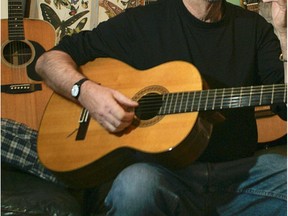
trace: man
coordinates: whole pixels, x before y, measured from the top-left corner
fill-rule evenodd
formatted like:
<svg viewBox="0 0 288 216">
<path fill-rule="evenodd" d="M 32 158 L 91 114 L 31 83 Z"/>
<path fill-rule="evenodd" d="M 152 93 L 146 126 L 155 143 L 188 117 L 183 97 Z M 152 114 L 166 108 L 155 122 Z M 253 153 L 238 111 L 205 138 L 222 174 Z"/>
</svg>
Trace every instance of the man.
<svg viewBox="0 0 288 216">
<path fill-rule="evenodd" d="M 210 88 L 236 87 L 262 84 L 280 83 L 284 81 L 284 72 L 283 65 L 286 60 L 286 0 L 274 0 L 272 10 L 275 33 L 272 26 L 256 13 L 250 12 L 221 0 L 166 0 L 150 5 L 129 10 L 101 24 L 90 32 L 83 32 L 63 39 L 59 45 L 39 58 L 36 67 L 38 72 L 52 89 L 88 109 L 92 117 L 108 131 L 112 133 L 119 132 L 130 126 L 135 114 L 133 111 L 139 104 L 115 89 L 107 88 L 104 83 L 100 85 L 91 80 L 86 80 L 83 74 L 79 73 L 78 67 L 98 57 L 111 57 L 121 60 L 138 69 L 146 69 L 173 60 L 183 60 L 195 65 Z M 145 162 L 133 164 L 122 171 L 115 180 L 105 200 L 108 215 L 256 215 L 286 215 L 286 158 L 278 155 L 253 156 L 257 146 L 257 133 L 253 108 L 231 109 L 221 111 L 224 121 L 215 125 L 208 146 L 195 163 L 174 172 L 159 164 Z M 281 117 L 285 115 L 286 109 L 279 105 L 275 108 Z M 71 92 L 74 85 L 80 86 L 81 91 Z"/>
</svg>

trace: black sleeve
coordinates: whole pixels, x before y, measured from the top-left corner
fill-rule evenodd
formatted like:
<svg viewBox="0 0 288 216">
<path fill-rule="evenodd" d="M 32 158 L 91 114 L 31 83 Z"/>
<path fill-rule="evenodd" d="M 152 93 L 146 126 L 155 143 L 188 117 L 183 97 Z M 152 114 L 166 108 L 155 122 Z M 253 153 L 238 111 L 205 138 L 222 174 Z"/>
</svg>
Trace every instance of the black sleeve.
<svg viewBox="0 0 288 216">
<path fill-rule="evenodd" d="M 258 43 L 258 64 L 260 73 L 259 74 L 261 78 L 261 83 L 267 84 L 274 83 L 284 83 L 284 64 L 278 59 L 281 53 L 281 49 L 279 40 L 275 34 L 273 26 L 270 24 L 267 25 L 263 17 L 258 18 L 258 25 L 262 27 L 257 33 Z M 275 104 L 271 105 L 271 110 L 276 114 L 282 119 L 286 121 L 287 119 L 287 107 L 285 103 L 280 104 Z"/>
<path fill-rule="evenodd" d="M 129 51 L 132 45 L 131 44 L 133 40 L 132 34 L 133 28 L 128 27 L 129 18 L 125 15 L 127 14 L 123 13 L 119 15 L 99 24 L 97 27 L 90 31 L 83 31 L 77 34 L 71 36 L 67 36 L 63 37 L 59 44 L 52 49 L 57 50 L 63 51 L 69 54 L 78 66 L 82 65 L 99 57 L 110 57 L 122 60 L 123 61 L 128 61 L 130 53 Z"/>
<path fill-rule="evenodd" d="M 269 23 L 267 24 L 266 20 L 262 17 L 258 15 L 257 26 L 258 24 L 257 31 L 257 54 L 257 58 L 258 70 L 262 85 L 263 84 L 284 83 L 284 64 L 279 59 L 280 53 L 281 55 L 281 50 L 280 43 L 278 38 L 274 32 L 273 26 Z"/>
</svg>

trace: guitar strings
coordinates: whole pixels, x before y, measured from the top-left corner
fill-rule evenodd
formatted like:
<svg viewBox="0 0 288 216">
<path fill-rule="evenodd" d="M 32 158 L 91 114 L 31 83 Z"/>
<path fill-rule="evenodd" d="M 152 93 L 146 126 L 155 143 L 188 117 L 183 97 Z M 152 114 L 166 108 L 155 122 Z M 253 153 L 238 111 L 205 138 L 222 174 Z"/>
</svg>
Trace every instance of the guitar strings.
<svg viewBox="0 0 288 216">
<path fill-rule="evenodd" d="M 172 107 L 166 108 L 164 105 L 164 110 L 158 113 L 159 115 L 162 114 L 180 113 L 185 112 L 199 111 L 212 110 L 218 110 L 230 108 L 237 108 L 253 106 L 270 105 L 271 103 L 258 104 L 258 100 L 256 101 L 251 101 L 251 105 L 244 105 L 237 100 L 232 101 L 232 103 L 230 99 L 221 103 L 209 103 L 205 105 L 201 104 L 199 105 L 197 104 L 198 103 L 190 105 L 188 102 L 189 106 L 188 107 L 186 106 L 182 107 L 182 104 L 177 104 L 175 105 L 172 111 Z M 144 113 L 155 113 L 155 107 L 158 107 L 153 105 L 154 106 L 150 106 L 144 107 L 146 108 L 141 107 L 141 112 Z M 159 104 L 159 107 L 162 108 L 162 104 L 163 103 Z M 278 100 L 275 103 L 283 102 Z M 282 96 L 281 99 L 282 101 Z"/>
<path fill-rule="evenodd" d="M 222 104 L 229 103 L 237 102 L 237 103 L 241 104 L 242 101 L 247 102 L 247 100 L 250 100 L 250 103 L 253 104 L 256 102 L 260 105 L 263 103 L 259 102 L 259 98 L 255 98 L 250 99 L 250 98 L 250 95 L 244 96 L 246 95 L 242 95 L 240 98 L 237 96 L 231 96 L 233 97 L 228 96 L 220 97 L 221 101 L 217 100 L 218 99 L 214 100 L 216 98 L 214 97 L 205 96 L 203 97 L 195 96 L 194 99 L 186 99 L 186 96 L 183 97 L 184 101 L 193 101 L 194 100 L 199 102 L 200 101 L 204 102 L 204 99 L 206 103 L 201 103 L 203 104 L 216 103 L 214 104 L 224 103 Z M 264 102 L 268 100 L 271 100 L 271 103 L 273 103 L 273 101 L 279 102 L 285 102 L 285 99 L 283 99 L 283 95 L 277 95 L 279 94 L 274 95 L 273 100 L 268 94 L 261 97 L 265 98 L 261 100 L 263 101 L 264 100 Z M 153 106 L 156 105 L 156 106 L 163 103 L 164 100 L 164 102 L 169 101 L 168 99 L 159 101 L 159 98 L 154 99 L 153 98 L 146 100 L 145 99 L 146 105 L 144 102 L 143 107 L 144 107 L 148 105 L 149 106 L 152 104 Z M 180 103 L 178 98 L 176 101 L 176 105 L 179 104 L 183 104 L 183 100 L 182 103 L 180 100 Z M 174 102 L 172 101 L 174 100 L 170 100 L 170 103 Z M 162 96 L 165 97 L 165 95 Z M 212 98 L 213 102 L 211 100 Z"/>
<path fill-rule="evenodd" d="M 193 93 L 194 98 L 189 98 L 190 93 L 186 93 L 189 95 L 184 95 L 182 99 L 194 102 L 192 100 L 199 101 L 197 102 L 207 100 L 206 104 L 211 104 L 211 99 L 214 101 L 212 102 L 216 104 L 222 103 L 224 104 L 229 103 L 231 104 L 237 102 L 237 104 L 241 104 L 241 101 L 249 99 L 251 96 L 250 92 L 249 94 L 245 93 L 245 92 L 238 96 L 233 95 L 229 94 L 204 95 L 200 95 L 198 91 Z M 154 106 L 156 102 L 156 105 L 159 105 L 159 103 L 163 103 L 163 101 L 166 95 L 163 95 L 163 100 L 161 101 L 159 101 L 159 96 L 152 96 L 146 99 L 145 98 L 145 102 L 150 102 L 147 104 L 143 104 L 143 108 L 144 107 L 148 105 L 148 108 L 151 104 Z M 281 93 L 279 96 L 279 90 L 278 92 L 274 92 L 274 96 L 273 101 L 278 101 L 285 102 L 284 96 L 281 90 L 280 93 Z M 271 97 L 271 93 L 269 92 L 270 93 L 261 92 L 262 96 L 261 98 L 267 101 L 267 95 L 269 100 Z M 259 98 L 255 98 L 254 99 L 255 95 L 255 93 L 253 98 L 253 94 L 250 103 L 253 104 L 255 103 L 256 100 L 261 106 L 261 103 L 259 103 Z M 179 98 L 174 100 L 176 100 L 176 105 L 178 104 L 182 104 L 181 98 L 180 96 L 180 101 L 179 103 Z M 171 95 L 174 94 L 175 96 L 175 93 L 167 94 L 167 95 Z M 173 97 L 170 101 L 171 104 L 173 101 Z M 221 102 L 219 102 L 219 99 L 221 99 Z M 170 100 L 168 99 L 170 98 L 166 99 L 166 100 Z M 179 93 L 182 94 L 183 96 L 183 93 Z"/>
<path fill-rule="evenodd" d="M 159 112 L 161 114 L 171 113 L 175 112 L 175 113 L 192 111 L 209 110 L 221 109 L 230 108 L 238 108 L 248 106 L 265 105 L 282 102 L 286 102 L 286 98 L 287 94 L 286 84 L 272 84 L 274 85 L 262 86 L 255 86 L 235 88 L 219 89 L 212 89 L 200 91 L 189 92 L 169 93 L 160 95 L 152 95 L 145 98 L 140 104 L 140 108 L 142 113 L 155 113 L 155 107 L 160 109 L 164 109 L 163 113 Z M 167 109 L 167 103 L 169 106 Z"/>
</svg>

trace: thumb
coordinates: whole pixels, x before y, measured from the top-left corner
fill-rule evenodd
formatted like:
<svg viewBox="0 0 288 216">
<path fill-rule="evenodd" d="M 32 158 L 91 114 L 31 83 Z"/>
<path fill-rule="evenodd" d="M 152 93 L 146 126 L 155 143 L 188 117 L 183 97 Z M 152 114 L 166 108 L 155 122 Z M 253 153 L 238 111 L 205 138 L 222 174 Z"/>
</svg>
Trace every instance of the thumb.
<svg viewBox="0 0 288 216">
<path fill-rule="evenodd" d="M 121 92 L 115 91 L 114 90 L 113 95 L 114 97 L 117 102 L 121 105 L 127 108 L 129 108 L 127 107 L 133 108 L 138 106 L 138 103 L 120 93 Z"/>
</svg>

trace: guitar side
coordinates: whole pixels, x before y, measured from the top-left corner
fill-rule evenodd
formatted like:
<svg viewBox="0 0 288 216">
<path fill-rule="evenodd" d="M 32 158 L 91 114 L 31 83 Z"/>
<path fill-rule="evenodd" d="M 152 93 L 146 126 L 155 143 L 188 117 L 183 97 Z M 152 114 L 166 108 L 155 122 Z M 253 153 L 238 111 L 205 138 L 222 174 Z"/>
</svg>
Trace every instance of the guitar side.
<svg viewBox="0 0 288 216">
<path fill-rule="evenodd" d="M 270 106 L 265 106 L 263 107 L 256 107 L 255 110 L 255 115 L 257 124 L 258 136 L 258 143 L 265 145 L 267 143 L 271 142 L 276 141 L 287 135 L 287 122 L 283 120 L 277 115 L 271 111 Z"/>
<path fill-rule="evenodd" d="M 2 108 L 1 115 L 2 118 L 8 118 L 25 124 L 33 129 L 38 130 L 39 128 L 40 122 L 46 106 L 52 94 L 52 90 L 45 85 L 36 75 L 28 76 L 29 73 L 34 73 L 36 60 L 43 52 L 52 48 L 55 44 L 55 30 L 52 25 L 45 21 L 33 19 L 24 19 L 23 23 L 25 35 L 25 40 L 19 42 L 27 45 L 32 49 L 31 56 L 32 54 L 31 61 L 29 61 L 24 65 L 11 63 L 4 58 L 5 46 L 11 42 L 8 35 L 8 19 L 4 19 L 0 21 L 2 26 L 1 33 L 1 46 L 2 50 L 1 57 L 1 107 Z M 4 90 L 4 86 L 9 86 L 14 84 L 22 84 L 37 85 L 40 89 L 26 93 L 13 92 L 10 88 L 5 94 Z M 16 49 L 20 47 L 15 47 Z M 19 89 L 23 87 L 22 85 Z M 36 76 L 34 80 L 34 76 Z"/>
<path fill-rule="evenodd" d="M 87 128 L 87 132 L 81 140 L 76 140 L 77 134 L 80 130 L 79 121 L 83 108 L 76 104 L 56 94 L 54 94 L 49 102 L 43 118 L 39 132 L 38 141 L 38 152 L 40 160 L 47 168 L 55 172 L 60 176 L 64 177 L 69 183 L 83 187 L 94 186 L 114 176 L 129 164 L 136 160 L 135 153 L 141 156 L 149 158 L 151 156 L 156 159 L 169 166 L 174 166 L 179 162 L 180 166 L 187 164 L 196 159 L 202 152 L 206 146 L 203 140 L 209 137 L 204 129 L 204 122 L 200 121 L 197 112 L 163 116 L 159 119 L 153 117 L 151 120 L 140 122 L 140 125 L 132 126 L 122 134 L 110 134 L 95 121 L 91 119 L 88 124 Z M 118 90 L 128 97 L 132 98 L 140 92 L 144 90 L 144 94 L 151 92 L 157 92 L 159 86 L 165 86 L 169 92 L 200 90 L 202 87 L 202 82 L 198 71 L 191 64 L 179 63 L 167 63 L 145 71 L 139 71 L 119 61 L 103 58 L 87 64 L 81 69 L 89 79 L 108 87 Z M 200 125 L 201 130 L 198 130 L 190 136 L 191 132 L 195 125 Z M 191 144 L 196 140 L 195 145 Z"/>
</svg>

